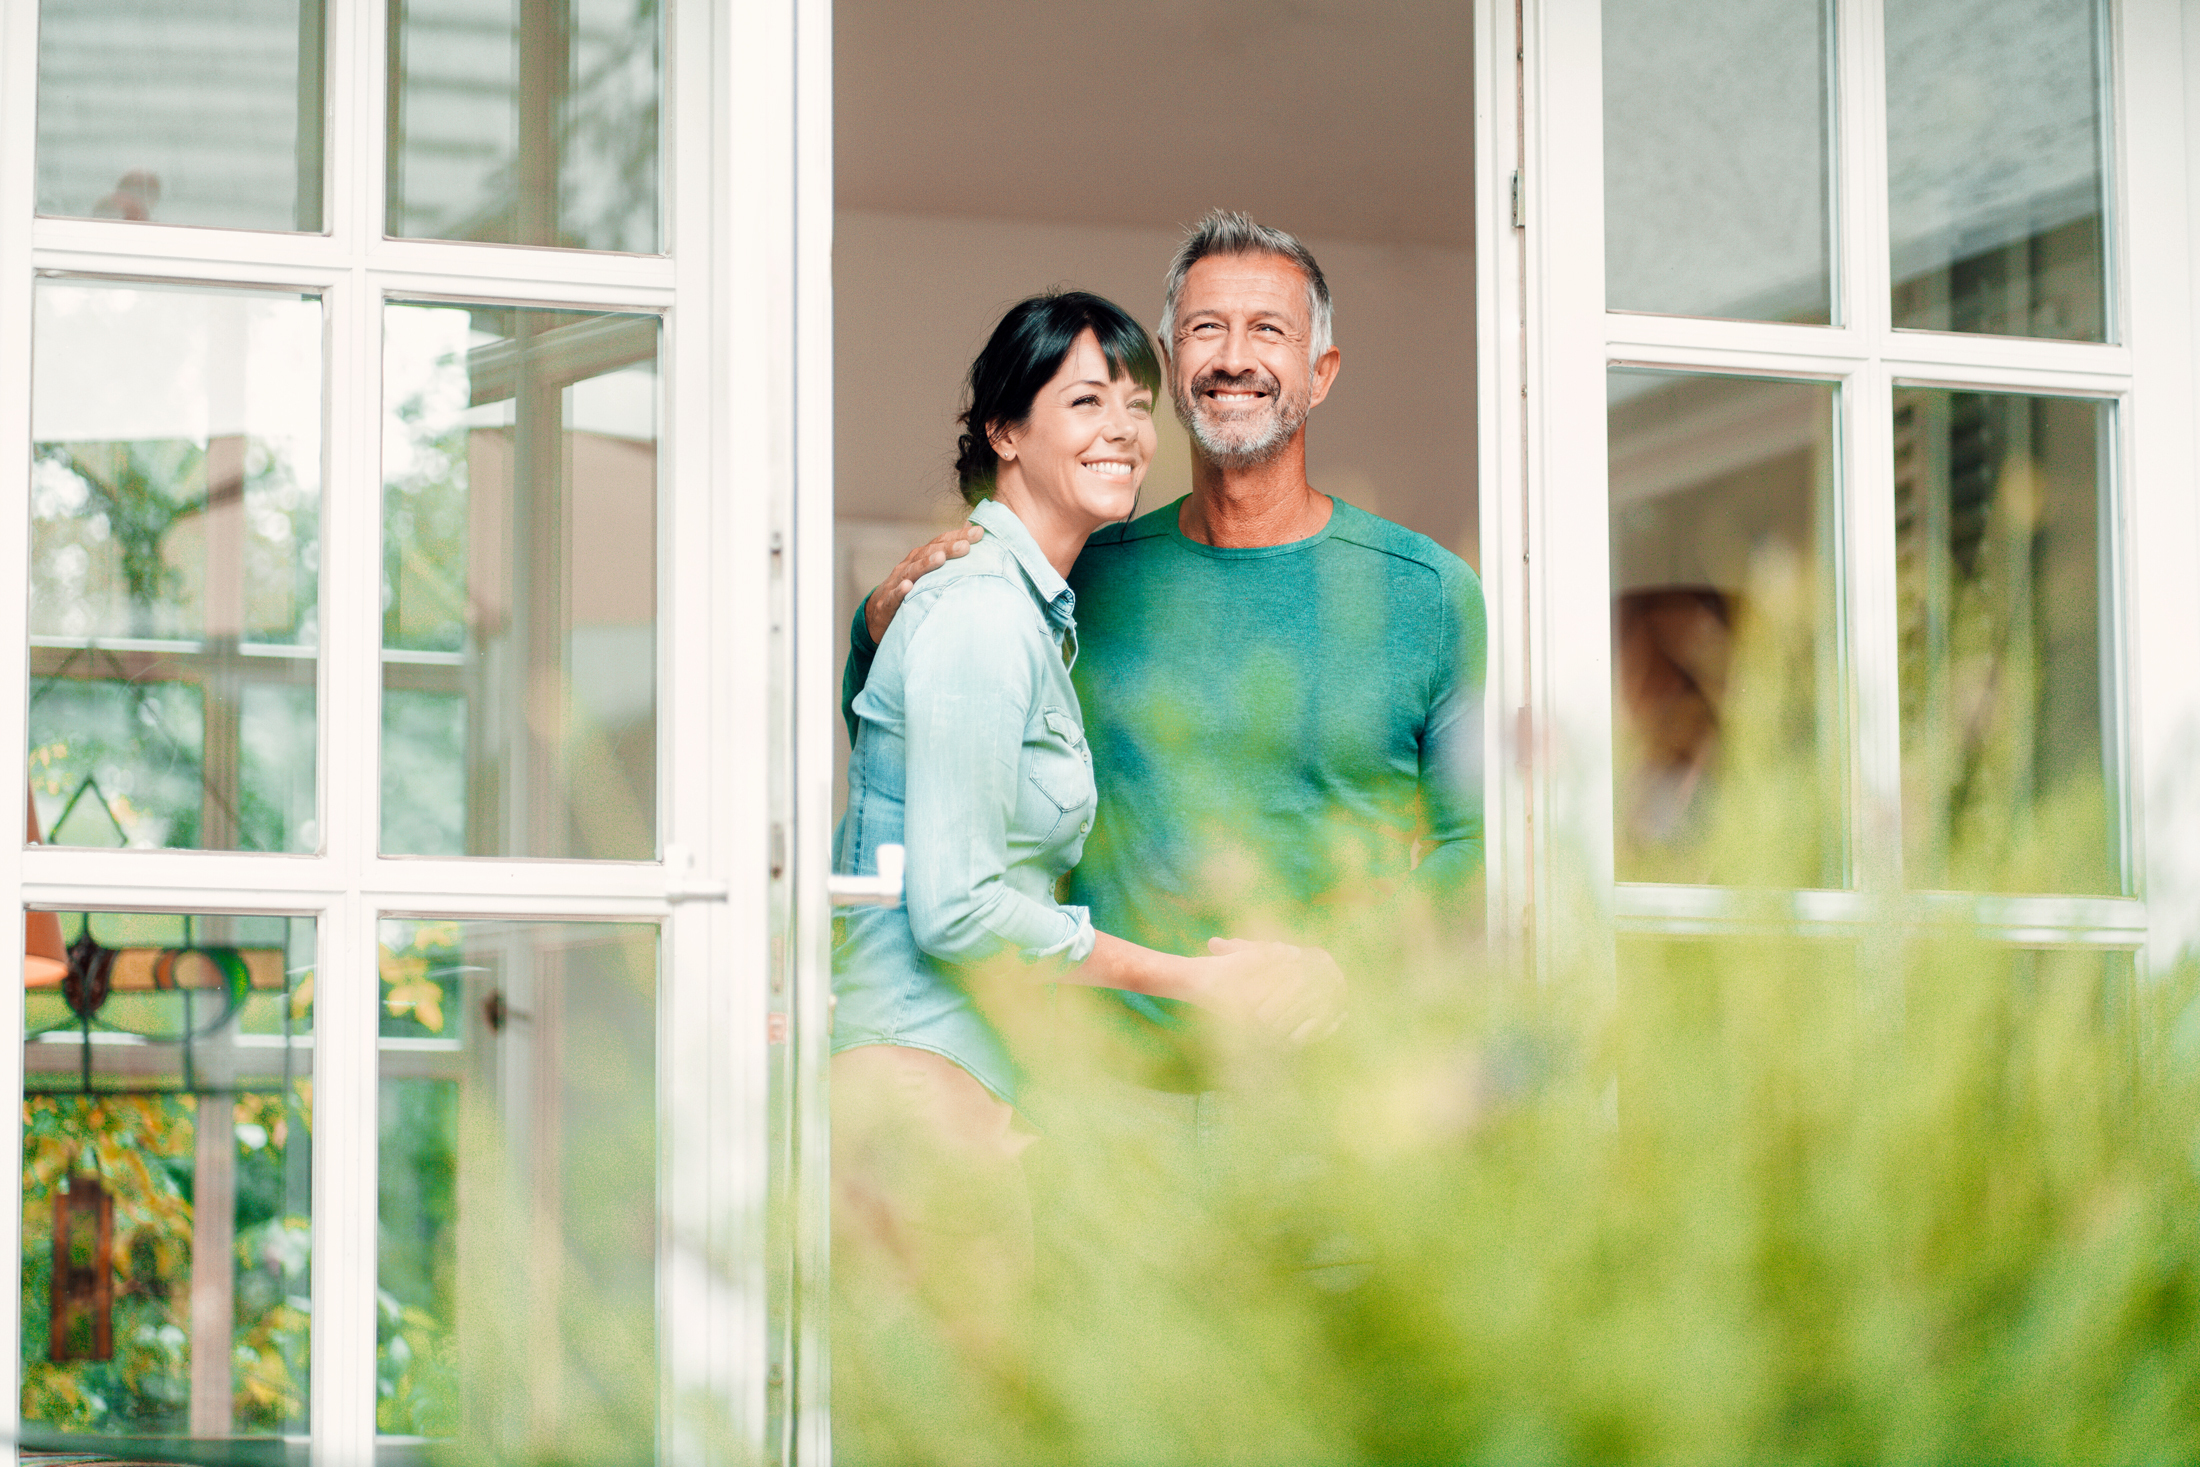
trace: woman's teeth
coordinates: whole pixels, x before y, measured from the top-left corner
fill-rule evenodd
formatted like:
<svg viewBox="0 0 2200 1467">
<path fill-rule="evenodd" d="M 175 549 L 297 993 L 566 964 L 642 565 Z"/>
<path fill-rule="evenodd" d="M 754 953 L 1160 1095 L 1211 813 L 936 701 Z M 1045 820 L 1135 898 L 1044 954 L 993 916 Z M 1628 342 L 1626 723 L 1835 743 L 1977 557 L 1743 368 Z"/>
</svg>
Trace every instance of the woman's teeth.
<svg viewBox="0 0 2200 1467">
<path fill-rule="evenodd" d="M 1083 466 L 1088 470 L 1108 476 L 1121 477 L 1128 477 L 1131 471 L 1130 464 L 1114 461 L 1102 461 L 1098 462 L 1086 462 Z"/>
</svg>

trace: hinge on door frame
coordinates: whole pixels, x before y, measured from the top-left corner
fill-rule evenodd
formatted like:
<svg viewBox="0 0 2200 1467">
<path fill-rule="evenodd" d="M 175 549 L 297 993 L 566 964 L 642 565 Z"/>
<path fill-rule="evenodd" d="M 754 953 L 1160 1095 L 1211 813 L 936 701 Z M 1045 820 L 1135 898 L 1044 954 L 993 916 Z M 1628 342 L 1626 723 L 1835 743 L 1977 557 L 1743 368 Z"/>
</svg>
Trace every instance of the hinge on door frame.
<svg viewBox="0 0 2200 1467">
<path fill-rule="evenodd" d="M 1511 176 L 1511 209 L 1512 225 L 1516 230 L 1524 229 L 1525 225 L 1522 170 L 1515 169 Z"/>
</svg>

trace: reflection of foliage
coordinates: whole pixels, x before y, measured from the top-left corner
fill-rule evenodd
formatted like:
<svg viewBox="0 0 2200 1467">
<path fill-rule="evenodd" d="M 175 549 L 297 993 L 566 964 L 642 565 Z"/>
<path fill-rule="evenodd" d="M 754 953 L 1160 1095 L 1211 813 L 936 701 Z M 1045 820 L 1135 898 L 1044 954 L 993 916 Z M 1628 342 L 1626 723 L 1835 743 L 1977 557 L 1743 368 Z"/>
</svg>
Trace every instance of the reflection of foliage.
<svg viewBox="0 0 2200 1467">
<path fill-rule="evenodd" d="M 281 1096 L 206 1097 L 117 1095 L 95 1098 L 33 1096 L 24 1102 L 23 1415 L 26 1420 L 73 1431 L 179 1434 L 187 1426 L 195 1123 L 202 1108 L 230 1111 L 238 1140 L 232 1406 L 238 1431 L 265 1433 L 297 1429 L 305 1413 L 310 1243 L 304 1168 L 290 1148 L 293 1122 L 309 1122 L 309 1111 L 285 1108 Z M 63 1176 L 94 1167 L 115 1199 L 115 1356 L 108 1362 L 53 1363 L 47 1359 L 53 1193 Z"/>
<path fill-rule="evenodd" d="M 188 1402 L 188 1284 L 193 1216 L 187 1191 L 193 1166 L 193 1106 L 179 1097 L 121 1097 L 92 1100 L 35 1096 L 24 1101 L 22 1411 L 25 1419 L 73 1430 L 178 1431 Z M 116 1270 L 112 1361 L 53 1364 L 48 1358 L 53 1195 L 70 1172 L 96 1170 L 114 1200 L 113 1254 Z"/>
<path fill-rule="evenodd" d="M 456 1316 L 456 1242 L 459 1085 L 451 1080 L 384 1079 L 381 1096 L 380 1235 L 378 1266 L 377 1426 L 384 1432 L 448 1438 L 458 1431 L 459 1374 L 452 1323 Z M 455 1038 L 463 985 L 460 923 L 383 922 L 380 967 L 385 993 L 381 1030 L 385 1036 Z"/>
<path fill-rule="evenodd" d="M 55 464 L 77 478 L 87 488 L 89 503 L 81 513 L 103 522 L 104 532 L 118 545 L 120 566 L 129 593 L 136 635 L 157 634 L 148 617 L 182 584 L 177 569 L 167 563 L 163 551 L 169 532 L 184 514 L 204 508 L 206 501 L 206 466 L 203 446 L 182 439 L 74 444 L 41 443 L 34 445 L 34 462 Z"/>
<path fill-rule="evenodd" d="M 33 678 L 30 714 L 30 738 L 51 754 L 45 765 L 47 840 L 62 844 L 196 847 L 203 817 L 202 758 L 204 715 L 200 690 L 179 682 L 128 683 L 120 679 Z M 59 820 L 64 806 L 89 777 L 97 780 L 98 791 L 86 789 L 68 821 Z"/>
<path fill-rule="evenodd" d="M 623 0 L 615 6 L 584 0 L 575 5 L 574 75 L 562 116 L 560 227 L 563 242 L 587 248 L 650 252 L 658 247 L 658 194 L 660 26 L 658 0 Z"/>
<path fill-rule="evenodd" d="M 377 1426 L 384 1432 L 445 1437 L 455 1435 L 458 1425 L 458 1366 L 449 1322 L 455 1318 L 456 1283 L 457 1085 L 449 1081 L 395 1080 L 384 1082 L 382 1096 L 377 1382 Z"/>
<path fill-rule="evenodd" d="M 654 935 L 648 928 L 520 923 L 529 931 L 391 920 L 380 931 L 392 956 L 425 958 L 429 981 L 447 981 L 445 1027 L 452 1030 L 463 991 L 470 1020 L 482 1016 L 483 989 L 509 984 L 520 1000 L 498 1020 L 469 1024 L 463 1051 L 454 1045 L 417 1077 L 385 1071 L 379 1098 L 378 1423 L 382 1430 L 435 1438 L 441 1460 L 611 1463 L 654 1460 L 658 1408 Z M 417 1018 L 384 1012 L 384 1035 L 419 1033 Z"/>
<path fill-rule="evenodd" d="M 178 546 L 176 533 L 210 508 L 207 448 L 191 439 L 147 440 L 33 444 L 34 471 L 41 490 L 34 498 L 34 601 L 48 601 L 47 616 L 88 615 L 89 625 L 51 628 L 77 635 L 200 636 L 201 567 L 195 551 Z M 241 442 L 243 483 L 218 487 L 242 497 L 242 545 L 247 637 L 257 640 L 312 641 L 317 622 L 318 490 L 300 479 L 282 443 L 249 437 Z M 127 597 L 127 625 L 105 625 L 97 605 L 86 604 L 92 583 L 66 584 L 88 572 L 94 552 L 112 555 Z"/>
<path fill-rule="evenodd" d="M 393 410 L 408 448 L 404 470 L 389 477 L 384 494 L 384 645 L 412 650 L 458 651 L 464 647 L 466 629 L 470 426 L 431 411 L 425 392 L 410 396 Z M 463 365 L 448 358 L 437 363 L 438 372 L 463 371 Z"/>
<path fill-rule="evenodd" d="M 448 1008 L 456 1009 L 461 987 L 461 967 L 458 954 L 459 924 L 452 922 L 413 923 L 404 945 L 393 948 L 387 941 L 379 947 L 379 971 L 385 990 L 382 1032 L 387 1036 L 445 1034 Z"/>
</svg>

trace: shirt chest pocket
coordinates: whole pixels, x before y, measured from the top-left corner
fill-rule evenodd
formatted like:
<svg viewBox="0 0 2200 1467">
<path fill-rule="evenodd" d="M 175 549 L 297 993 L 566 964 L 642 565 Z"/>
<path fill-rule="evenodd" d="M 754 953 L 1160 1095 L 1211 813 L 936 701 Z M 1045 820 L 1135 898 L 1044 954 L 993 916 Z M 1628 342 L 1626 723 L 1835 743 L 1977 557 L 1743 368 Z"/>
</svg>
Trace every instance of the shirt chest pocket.
<svg viewBox="0 0 2200 1467">
<path fill-rule="evenodd" d="M 1024 833 L 1040 845 L 1072 831 L 1078 840 L 1089 831 L 1096 800 L 1090 751 L 1077 718 L 1066 710 L 1047 706 L 1026 733 L 1023 756 L 1026 775 L 1020 795 L 1020 821 Z"/>
</svg>

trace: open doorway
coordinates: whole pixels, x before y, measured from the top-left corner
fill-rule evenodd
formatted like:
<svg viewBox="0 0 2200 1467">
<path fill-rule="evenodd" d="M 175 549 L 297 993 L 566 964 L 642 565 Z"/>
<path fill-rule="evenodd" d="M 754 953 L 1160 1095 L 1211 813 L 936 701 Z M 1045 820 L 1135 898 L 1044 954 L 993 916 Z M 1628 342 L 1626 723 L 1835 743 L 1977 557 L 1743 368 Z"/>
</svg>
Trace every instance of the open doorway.
<svg viewBox="0 0 2200 1467">
<path fill-rule="evenodd" d="M 1133 0 L 1100 12 L 1054 0 L 949 0 L 915 9 L 874 0 L 840 0 L 835 13 L 836 618 L 843 644 L 856 604 L 906 550 L 964 513 L 951 470 L 962 376 L 1004 308 L 1050 286 L 1088 289 L 1117 301 L 1151 329 L 1159 316 L 1164 270 L 1186 227 L 1211 207 L 1235 208 L 1301 237 L 1318 257 L 1334 292 L 1342 376 L 1309 425 L 1309 476 L 1316 488 L 1431 537 L 1477 566 L 1471 9 L 1423 0 L 1371 9 L 1340 0 L 1251 5 L 1213 0 Z M 1162 411 L 1159 454 L 1141 500 L 1150 509 L 1189 491 L 1189 453 L 1181 427 Z"/>
</svg>

